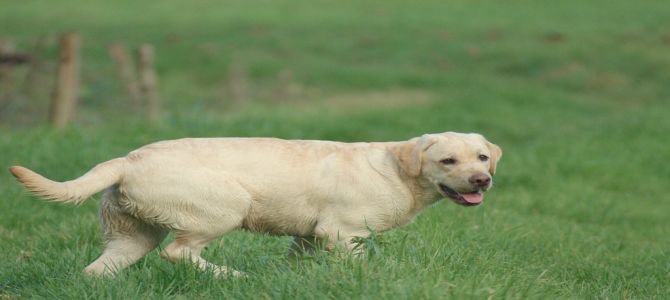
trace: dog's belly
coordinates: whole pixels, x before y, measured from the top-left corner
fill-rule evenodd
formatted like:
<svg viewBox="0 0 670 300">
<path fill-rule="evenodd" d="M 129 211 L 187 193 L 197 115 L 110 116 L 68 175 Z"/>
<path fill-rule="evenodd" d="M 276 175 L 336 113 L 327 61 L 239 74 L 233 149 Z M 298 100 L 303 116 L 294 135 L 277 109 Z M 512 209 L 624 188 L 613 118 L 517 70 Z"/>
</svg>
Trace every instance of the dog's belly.
<svg viewBox="0 0 670 300">
<path fill-rule="evenodd" d="M 241 228 L 255 232 L 261 232 L 279 235 L 310 236 L 314 234 L 314 230 L 318 221 L 318 210 L 310 205 L 305 205 L 305 200 L 299 199 L 296 201 L 287 202 L 281 201 L 276 201 L 274 205 L 253 204 L 247 216 L 243 221 Z"/>
</svg>

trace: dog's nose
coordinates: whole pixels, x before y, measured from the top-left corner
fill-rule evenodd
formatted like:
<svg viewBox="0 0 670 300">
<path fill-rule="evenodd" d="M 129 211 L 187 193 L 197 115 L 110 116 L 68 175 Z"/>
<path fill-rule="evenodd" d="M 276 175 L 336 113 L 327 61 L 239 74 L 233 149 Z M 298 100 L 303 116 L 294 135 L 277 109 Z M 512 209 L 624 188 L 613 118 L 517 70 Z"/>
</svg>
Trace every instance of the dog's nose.
<svg viewBox="0 0 670 300">
<path fill-rule="evenodd" d="M 491 181 L 491 177 L 488 175 L 483 173 L 480 173 L 473 175 L 467 180 L 472 184 L 478 186 L 488 186 Z"/>
</svg>

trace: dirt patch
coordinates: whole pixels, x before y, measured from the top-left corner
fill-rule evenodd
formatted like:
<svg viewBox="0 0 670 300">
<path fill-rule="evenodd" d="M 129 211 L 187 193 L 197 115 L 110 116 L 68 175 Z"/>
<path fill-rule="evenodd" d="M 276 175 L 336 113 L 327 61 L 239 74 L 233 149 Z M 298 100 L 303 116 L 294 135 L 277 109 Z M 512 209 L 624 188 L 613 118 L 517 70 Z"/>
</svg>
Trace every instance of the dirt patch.
<svg viewBox="0 0 670 300">
<path fill-rule="evenodd" d="M 393 89 L 382 91 L 350 92 L 318 98 L 310 101 L 306 100 L 302 100 L 290 103 L 293 108 L 303 111 L 330 110 L 346 111 L 367 110 L 389 109 L 416 106 L 423 106 L 431 104 L 434 97 L 432 93 L 421 90 Z"/>
<path fill-rule="evenodd" d="M 557 32 L 550 32 L 543 34 L 540 38 L 543 42 L 550 43 L 561 43 L 566 41 L 566 37 L 563 33 Z"/>
</svg>

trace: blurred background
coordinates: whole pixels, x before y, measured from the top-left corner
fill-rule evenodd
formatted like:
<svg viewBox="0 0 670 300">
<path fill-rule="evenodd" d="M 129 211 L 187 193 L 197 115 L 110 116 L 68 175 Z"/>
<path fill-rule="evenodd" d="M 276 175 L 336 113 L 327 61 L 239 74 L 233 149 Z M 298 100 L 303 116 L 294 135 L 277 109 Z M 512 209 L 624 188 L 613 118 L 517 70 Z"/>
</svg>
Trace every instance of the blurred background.
<svg viewBox="0 0 670 300">
<path fill-rule="evenodd" d="M 636 107 L 658 104 L 667 98 L 669 32 L 664 3 L 649 1 L 637 5 L 569 2 L 527 1 L 500 3 L 484 1 L 371 2 L 231 1 L 162 2 L 122 1 L 95 3 L 84 1 L 64 1 L 56 5 L 38 1 L 20 2 L 6 1 L 0 14 L 2 47 L 4 52 L 0 114 L 3 126 L 25 128 L 46 123 L 54 91 L 58 64 L 58 39 L 64 33 L 75 32 L 80 35 L 80 81 L 75 126 L 101 126 L 143 118 L 141 103 L 134 103 L 111 52 L 115 45 L 125 48 L 131 68 L 138 68 L 137 49 L 147 43 L 154 47 L 161 121 L 218 116 L 268 107 L 329 111 L 335 106 L 353 110 L 425 105 L 437 101 L 459 112 L 464 107 L 478 116 L 505 106 L 537 106 L 549 110 L 551 106 L 584 100 Z"/>
<path fill-rule="evenodd" d="M 412 236 L 419 253 L 455 251 L 420 274 L 402 275 L 396 270 L 426 267 L 421 261 L 405 260 L 376 269 L 379 275 L 377 295 L 505 297 L 614 298 L 654 298 L 669 294 L 670 205 L 668 201 L 670 106 L 670 7 L 666 1 L 325 1 L 3 1 L 0 5 L 0 165 L 23 164 L 59 180 L 74 178 L 95 164 L 154 141 L 189 136 L 272 136 L 281 138 L 362 141 L 404 140 L 429 132 L 457 131 L 481 133 L 505 150 L 492 191 L 484 207 L 468 210 L 444 202 L 420 216 L 415 224 L 387 235 L 391 241 L 405 234 Z M 12 264 L 39 230 L 25 225 L 25 220 L 63 224 L 64 228 L 93 227 L 96 207 L 93 200 L 76 209 L 85 219 L 68 220 L 73 208 L 31 201 L 6 173 L 1 174 L 0 189 L 7 198 L 0 203 L 4 253 L 10 253 L 2 268 L 28 277 L 49 274 Z M 52 295 L 6 272 L 4 295 Z M 75 40 L 75 65 L 63 66 L 61 39 L 69 33 Z M 373 292 L 353 284 L 344 291 L 323 285 L 324 295 L 350 297 Z M 54 125 L 55 102 L 77 100 L 63 122 Z M 285 245 L 267 239 L 250 241 L 282 253 Z M 300 291 L 304 280 L 288 276 L 286 284 Z M 245 261 L 232 249 L 227 257 L 241 265 Z M 96 229 L 86 229 L 78 234 L 98 239 Z M 34 261 L 48 263 L 50 258 L 32 254 Z M 317 267 L 296 272 L 321 274 Z M 463 261 L 449 257 L 471 257 Z"/>
</svg>

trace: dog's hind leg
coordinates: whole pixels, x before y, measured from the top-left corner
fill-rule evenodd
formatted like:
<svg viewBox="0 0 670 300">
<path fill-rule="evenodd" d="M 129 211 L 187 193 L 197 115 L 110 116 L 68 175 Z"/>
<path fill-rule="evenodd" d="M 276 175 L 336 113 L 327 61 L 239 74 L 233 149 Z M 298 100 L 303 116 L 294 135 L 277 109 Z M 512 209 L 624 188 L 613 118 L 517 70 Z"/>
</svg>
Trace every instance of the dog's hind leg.
<svg viewBox="0 0 670 300">
<path fill-rule="evenodd" d="M 216 275 L 224 275 L 241 276 L 242 273 L 226 267 L 215 265 L 207 261 L 199 255 L 209 242 L 233 230 L 240 228 L 249 211 L 251 203 L 251 197 L 242 187 L 231 182 L 225 182 L 216 194 L 209 194 L 211 198 L 216 200 L 201 201 L 201 199 L 191 199 L 192 202 L 201 203 L 202 208 L 208 203 L 218 202 L 217 206 L 212 206 L 201 209 L 192 209 L 187 212 L 182 212 L 177 216 L 181 220 L 175 230 L 175 240 L 161 251 L 161 257 L 173 263 L 184 260 L 189 261 L 202 270 L 212 272 Z"/>
<path fill-rule="evenodd" d="M 175 240 L 171 243 L 161 252 L 161 256 L 168 261 L 175 263 L 183 260 L 191 262 L 203 271 L 211 271 L 216 276 L 226 275 L 239 276 L 243 275 L 241 272 L 231 269 L 225 266 L 216 265 L 207 261 L 199 255 L 202 250 L 210 241 L 219 236 L 209 236 L 193 234 L 178 234 Z"/>
<path fill-rule="evenodd" d="M 206 201 L 194 198 L 190 199 L 190 203 L 199 203 L 191 207 L 200 207 L 200 209 L 192 209 L 187 212 L 183 211 L 177 215 L 180 221 L 175 230 L 175 240 L 166 247 L 161 253 L 161 257 L 173 263 L 184 260 L 192 263 L 202 270 L 213 272 L 216 276 L 223 275 L 242 276 L 240 272 L 208 262 L 200 256 L 202 250 L 209 242 L 233 230 L 240 228 L 249 211 L 251 203 L 251 196 L 237 183 L 230 181 L 222 181 L 219 189 L 215 191 L 211 190 Z M 212 207 L 211 203 L 218 203 Z"/>
<path fill-rule="evenodd" d="M 103 253 L 92 263 L 84 269 L 84 273 L 95 275 L 112 275 L 121 270 L 134 263 L 152 250 L 156 248 L 165 237 L 167 233 L 165 229 L 152 225 L 140 220 L 124 211 L 119 205 L 118 199 L 119 195 L 113 187 L 105 193 L 101 202 L 100 213 L 100 217 L 104 232 L 105 244 Z"/>
</svg>

